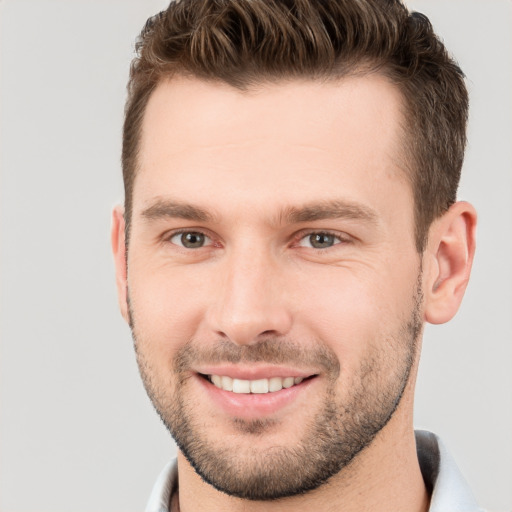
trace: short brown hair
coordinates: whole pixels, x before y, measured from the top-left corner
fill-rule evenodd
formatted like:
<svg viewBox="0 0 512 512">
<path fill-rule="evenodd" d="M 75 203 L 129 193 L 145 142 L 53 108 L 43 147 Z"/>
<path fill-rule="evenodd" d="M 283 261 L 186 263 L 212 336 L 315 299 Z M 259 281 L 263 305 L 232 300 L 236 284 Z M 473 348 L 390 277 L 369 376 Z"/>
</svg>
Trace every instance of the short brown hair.
<svg viewBox="0 0 512 512">
<path fill-rule="evenodd" d="M 405 100 L 404 155 L 408 165 L 415 203 L 416 248 L 423 252 L 431 223 L 455 202 L 465 148 L 468 100 L 463 73 L 436 35 L 427 17 L 417 12 L 409 12 L 400 0 L 178 0 L 171 2 L 168 8 L 148 20 L 136 44 L 137 55 L 131 66 L 123 132 L 122 162 L 125 193 L 125 216 L 128 234 L 142 123 L 145 109 L 151 93 L 162 80 L 180 74 L 210 81 L 221 81 L 241 90 L 266 82 L 302 78 L 326 80 L 337 79 L 355 72 L 380 72 L 398 86 Z"/>
</svg>

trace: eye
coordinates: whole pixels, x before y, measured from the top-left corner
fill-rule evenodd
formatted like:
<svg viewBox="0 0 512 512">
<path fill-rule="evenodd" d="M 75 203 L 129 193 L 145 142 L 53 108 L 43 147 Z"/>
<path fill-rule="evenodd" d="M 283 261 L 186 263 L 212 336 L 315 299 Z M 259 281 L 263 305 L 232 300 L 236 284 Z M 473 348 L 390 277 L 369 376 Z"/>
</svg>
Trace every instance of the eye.
<svg viewBox="0 0 512 512">
<path fill-rule="evenodd" d="M 302 238 L 299 243 L 299 246 L 312 248 L 317 249 L 327 249 L 342 242 L 340 237 L 330 233 L 324 232 L 314 232 L 316 233 L 311 233 Z"/>
<path fill-rule="evenodd" d="M 170 242 L 176 245 L 189 249 L 198 249 L 211 244 L 211 239 L 201 232 L 188 231 L 176 233 L 169 238 Z"/>
</svg>

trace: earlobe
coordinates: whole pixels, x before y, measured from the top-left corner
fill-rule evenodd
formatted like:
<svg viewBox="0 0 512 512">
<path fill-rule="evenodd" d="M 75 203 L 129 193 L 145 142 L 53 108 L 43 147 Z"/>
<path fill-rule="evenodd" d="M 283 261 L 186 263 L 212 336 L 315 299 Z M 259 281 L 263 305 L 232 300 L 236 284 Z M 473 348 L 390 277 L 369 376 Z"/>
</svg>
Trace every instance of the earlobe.
<svg viewBox="0 0 512 512">
<path fill-rule="evenodd" d="M 129 322 L 127 299 L 127 267 L 126 260 L 125 231 L 124 208 L 121 206 L 116 206 L 113 210 L 112 214 L 111 237 L 111 241 L 116 273 L 116 281 L 118 296 L 118 300 L 121 313 L 125 320 Z"/>
<path fill-rule="evenodd" d="M 470 275 L 475 250 L 476 212 L 471 204 L 464 202 L 457 202 L 440 218 L 434 222 L 430 230 L 428 244 L 424 258 L 426 283 L 424 281 L 425 310 L 425 321 L 434 324 L 440 324 L 449 321 L 456 313 L 462 300 Z"/>
</svg>

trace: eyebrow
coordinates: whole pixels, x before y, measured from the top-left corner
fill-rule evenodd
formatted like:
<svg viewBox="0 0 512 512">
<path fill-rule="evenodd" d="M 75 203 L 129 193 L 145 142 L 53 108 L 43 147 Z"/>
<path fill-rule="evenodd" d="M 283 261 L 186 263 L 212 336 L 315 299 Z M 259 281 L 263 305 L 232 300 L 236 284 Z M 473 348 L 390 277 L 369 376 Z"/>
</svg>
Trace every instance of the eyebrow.
<svg viewBox="0 0 512 512">
<path fill-rule="evenodd" d="M 177 218 L 199 222 L 210 222 L 213 220 L 213 216 L 205 210 L 193 205 L 173 200 L 166 200 L 160 199 L 142 211 L 141 216 L 147 220 L 155 220 L 167 218 Z"/>
<path fill-rule="evenodd" d="M 321 220 L 342 218 L 347 219 L 360 220 L 372 224 L 378 224 L 378 216 L 372 209 L 364 205 L 344 200 L 328 200 L 319 202 L 308 203 L 302 206 L 292 206 L 284 208 L 277 216 L 277 224 L 294 224 Z M 141 216 L 147 220 L 155 220 L 167 218 L 177 218 L 197 222 L 215 222 L 216 217 L 202 208 L 175 200 L 167 199 L 159 199 L 141 212 Z"/>
<path fill-rule="evenodd" d="M 324 201 L 306 204 L 300 207 L 289 207 L 284 209 L 279 216 L 279 220 L 292 224 L 295 223 L 308 222 L 321 220 L 342 218 L 347 219 L 360 220 L 370 224 L 378 224 L 378 217 L 375 211 L 364 205 L 348 201 L 340 200 Z"/>
</svg>

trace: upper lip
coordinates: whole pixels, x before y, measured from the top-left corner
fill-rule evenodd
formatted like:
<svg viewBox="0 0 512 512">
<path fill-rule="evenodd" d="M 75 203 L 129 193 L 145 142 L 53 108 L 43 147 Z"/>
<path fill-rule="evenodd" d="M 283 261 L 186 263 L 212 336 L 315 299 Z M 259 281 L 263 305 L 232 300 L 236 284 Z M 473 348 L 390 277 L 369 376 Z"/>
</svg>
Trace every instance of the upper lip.
<svg viewBox="0 0 512 512">
<path fill-rule="evenodd" d="M 244 380 L 256 380 L 277 377 L 297 377 L 306 378 L 318 374 L 318 372 L 298 369 L 292 367 L 268 365 L 264 366 L 260 365 L 256 365 L 248 366 L 227 364 L 221 365 L 201 366 L 194 369 L 199 373 L 205 375 L 209 375 L 230 376 L 228 377 Z"/>
</svg>

